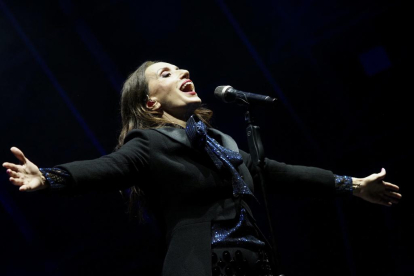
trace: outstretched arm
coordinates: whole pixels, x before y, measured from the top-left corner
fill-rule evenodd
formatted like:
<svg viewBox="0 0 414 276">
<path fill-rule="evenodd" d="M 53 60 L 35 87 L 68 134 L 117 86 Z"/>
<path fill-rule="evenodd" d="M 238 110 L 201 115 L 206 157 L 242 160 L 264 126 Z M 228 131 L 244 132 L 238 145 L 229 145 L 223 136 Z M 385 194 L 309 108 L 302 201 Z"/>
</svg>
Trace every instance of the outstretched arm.
<svg viewBox="0 0 414 276">
<path fill-rule="evenodd" d="M 19 187 L 19 191 L 36 191 L 44 189 L 48 187 L 46 180 L 37 166 L 25 157 L 24 153 L 19 149 L 15 147 L 11 147 L 11 151 L 20 162 L 20 165 L 16 164 L 7 162 L 3 163 L 3 167 L 7 168 L 7 172 L 10 177 L 9 179 L 11 183 Z"/>
<path fill-rule="evenodd" d="M 352 178 L 353 191 L 353 195 L 361 198 L 369 202 L 379 204 L 386 206 L 391 206 L 398 203 L 402 196 L 399 192 L 399 187 L 391 183 L 383 181 L 386 175 L 386 172 L 384 168 L 382 168 L 381 172 L 372 174 L 364 178 Z"/>
<path fill-rule="evenodd" d="M 59 165 L 52 168 L 39 168 L 25 157 L 22 151 L 14 147 L 11 150 L 20 162 L 20 165 L 8 162 L 2 163 L 10 176 L 10 181 L 15 185 L 19 186 L 21 191 L 35 191 L 44 189 L 49 187 L 55 190 L 63 190 L 71 194 L 85 193 L 91 191 L 106 191 L 124 189 L 145 181 L 146 177 L 146 171 L 148 171 L 150 150 L 148 133 L 144 131 L 134 131 L 124 145 L 117 151 L 92 160 L 77 161 Z"/>
<path fill-rule="evenodd" d="M 266 161 L 265 172 L 271 182 L 277 185 L 268 185 L 268 192 L 272 193 L 281 192 L 286 192 L 289 194 L 304 194 L 310 196 L 319 196 L 350 193 L 369 202 L 386 206 L 391 206 L 398 203 L 402 196 L 398 193 L 399 189 L 397 185 L 384 181 L 386 174 L 385 169 L 382 169 L 380 173 L 375 173 L 363 178 L 359 178 L 335 175 L 330 171 L 312 167 L 287 165 L 287 164 L 268 159 Z M 251 172 L 255 173 L 255 169 L 252 162 L 250 155 L 244 151 L 240 151 L 243 157 L 244 162 Z"/>
</svg>

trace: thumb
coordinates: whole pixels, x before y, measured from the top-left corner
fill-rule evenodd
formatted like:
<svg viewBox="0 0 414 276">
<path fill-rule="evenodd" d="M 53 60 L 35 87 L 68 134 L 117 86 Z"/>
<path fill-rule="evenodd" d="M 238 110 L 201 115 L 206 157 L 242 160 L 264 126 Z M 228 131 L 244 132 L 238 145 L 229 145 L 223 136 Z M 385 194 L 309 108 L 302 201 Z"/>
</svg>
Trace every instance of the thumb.
<svg viewBox="0 0 414 276">
<path fill-rule="evenodd" d="M 386 175 L 386 171 L 383 167 L 380 172 L 380 173 L 377 174 L 379 180 L 380 178 L 381 180 L 385 178 Z"/>
<path fill-rule="evenodd" d="M 26 163 L 27 159 L 22 151 L 16 147 L 12 147 L 10 150 L 21 163 L 24 164 Z"/>
</svg>

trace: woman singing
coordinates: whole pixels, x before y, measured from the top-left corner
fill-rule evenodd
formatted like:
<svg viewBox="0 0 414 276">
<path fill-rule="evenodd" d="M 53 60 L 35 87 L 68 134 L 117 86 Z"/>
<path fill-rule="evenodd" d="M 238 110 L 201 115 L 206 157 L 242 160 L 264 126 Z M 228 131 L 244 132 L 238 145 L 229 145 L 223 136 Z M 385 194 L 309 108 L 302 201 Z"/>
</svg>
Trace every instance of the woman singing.
<svg viewBox="0 0 414 276">
<path fill-rule="evenodd" d="M 7 162 L 3 164 L 10 176 L 10 182 L 19 187 L 19 191 L 35 191 L 45 189 L 54 189 L 80 192 L 101 189 L 132 189 L 131 198 L 138 196 L 146 202 L 146 206 L 157 218 L 165 235 L 167 247 L 163 268 L 163 275 L 185 276 L 234 275 L 275 275 L 276 271 L 272 263 L 272 255 L 268 242 L 257 227 L 248 203 L 255 200 L 253 178 L 257 172 L 248 153 L 238 149 L 236 142 L 230 136 L 210 127 L 209 122 L 212 112 L 203 107 L 187 71 L 165 62 L 145 62 L 128 78 L 123 87 L 121 103 L 122 127 L 117 151 L 94 160 L 78 161 L 57 166 L 53 168 L 39 168 L 25 157 L 22 151 L 14 147 L 10 150 L 20 160 L 20 165 Z M 349 193 L 373 203 L 390 206 L 401 198 L 398 186 L 384 181 L 385 170 L 363 178 L 334 175 L 331 171 L 310 167 L 294 166 L 266 159 L 264 169 L 268 193 L 274 193 L 281 189 L 290 189 L 292 193 L 301 189 L 309 193 L 331 195 Z"/>
</svg>

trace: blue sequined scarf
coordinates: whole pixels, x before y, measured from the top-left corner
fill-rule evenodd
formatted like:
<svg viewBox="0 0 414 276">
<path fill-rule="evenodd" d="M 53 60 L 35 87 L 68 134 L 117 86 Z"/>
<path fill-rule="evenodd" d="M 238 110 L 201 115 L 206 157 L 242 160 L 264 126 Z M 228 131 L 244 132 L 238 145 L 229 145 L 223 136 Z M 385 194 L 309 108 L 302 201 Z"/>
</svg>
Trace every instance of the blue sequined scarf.
<svg viewBox="0 0 414 276">
<path fill-rule="evenodd" d="M 186 133 L 193 147 L 207 153 L 217 168 L 221 170 L 224 168 L 230 173 L 232 177 L 233 195 L 237 195 L 248 194 L 254 196 L 238 172 L 235 168 L 236 167 L 243 163 L 241 155 L 237 152 L 228 149 L 222 146 L 214 139 L 207 134 L 207 126 L 195 116 L 193 114 L 187 122 L 186 129 Z"/>
</svg>

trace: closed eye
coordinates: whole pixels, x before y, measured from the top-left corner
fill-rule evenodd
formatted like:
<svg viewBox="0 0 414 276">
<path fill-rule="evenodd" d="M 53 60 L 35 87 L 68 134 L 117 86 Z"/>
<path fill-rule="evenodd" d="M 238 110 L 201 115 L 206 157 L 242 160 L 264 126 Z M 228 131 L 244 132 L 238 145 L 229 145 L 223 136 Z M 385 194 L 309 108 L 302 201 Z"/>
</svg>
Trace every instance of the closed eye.
<svg viewBox="0 0 414 276">
<path fill-rule="evenodd" d="M 171 76 L 172 73 L 171 72 L 172 69 L 168 68 L 170 67 L 165 67 L 163 68 L 162 68 L 158 71 L 160 71 L 160 75 L 162 78 L 166 78 Z M 178 70 L 180 69 L 177 67 L 175 67 L 176 72 Z"/>
<path fill-rule="evenodd" d="M 161 75 L 161 77 L 166 78 L 172 75 L 171 74 L 170 72 L 163 72 Z"/>
</svg>

